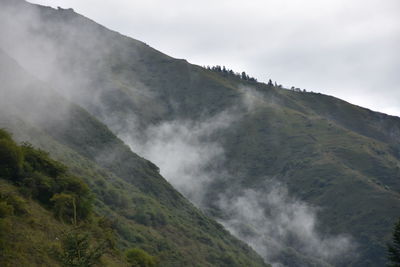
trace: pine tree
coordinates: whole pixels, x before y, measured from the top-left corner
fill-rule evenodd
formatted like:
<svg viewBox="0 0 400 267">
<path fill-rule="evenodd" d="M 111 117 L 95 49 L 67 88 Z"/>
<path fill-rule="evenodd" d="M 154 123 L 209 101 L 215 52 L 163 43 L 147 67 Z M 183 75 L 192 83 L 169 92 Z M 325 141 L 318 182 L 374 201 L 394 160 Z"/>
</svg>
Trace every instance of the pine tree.
<svg viewBox="0 0 400 267">
<path fill-rule="evenodd" d="M 400 267 L 400 218 L 399 221 L 396 223 L 393 235 L 392 243 L 388 245 L 388 258 L 390 262 L 389 266 L 394 267 Z"/>
<path fill-rule="evenodd" d="M 273 83 L 271 79 L 270 78 L 267 85 L 269 88 L 273 88 L 274 87 Z"/>
</svg>

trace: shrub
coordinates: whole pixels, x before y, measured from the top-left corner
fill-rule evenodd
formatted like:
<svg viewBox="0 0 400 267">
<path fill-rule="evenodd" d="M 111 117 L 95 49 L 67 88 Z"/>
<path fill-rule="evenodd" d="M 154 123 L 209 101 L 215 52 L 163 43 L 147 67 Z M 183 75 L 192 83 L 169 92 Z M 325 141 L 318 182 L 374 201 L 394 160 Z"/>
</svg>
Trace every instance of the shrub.
<svg viewBox="0 0 400 267">
<path fill-rule="evenodd" d="M 34 172 L 28 177 L 24 178 L 21 182 L 21 186 L 27 188 L 27 192 L 25 194 L 37 200 L 43 204 L 47 206 L 51 206 L 50 198 L 53 196 L 55 189 L 55 182 L 53 178 L 47 176 L 42 173 L 38 172 Z"/>
<path fill-rule="evenodd" d="M 73 267 L 85 267 L 92 266 L 99 262 L 101 256 L 105 253 L 108 248 L 108 243 L 104 242 L 94 245 L 88 233 L 82 233 L 75 230 L 63 236 L 62 243 L 62 251 L 59 256 L 60 259 L 64 266 Z"/>
<path fill-rule="evenodd" d="M 33 148 L 31 144 L 25 143 L 21 146 L 24 155 L 24 159 L 26 164 L 25 166 L 25 171 L 30 172 L 36 171 L 43 173 L 48 176 L 53 177 L 57 177 L 61 175 L 66 173 L 67 167 L 62 164 L 54 160 L 49 157 L 48 153 L 38 149 Z"/>
<path fill-rule="evenodd" d="M 13 193 L 1 194 L 0 192 L 0 201 L 4 201 L 5 202 L 9 205 L 11 205 L 13 209 L 13 213 L 16 215 L 22 215 L 26 213 L 27 213 L 25 201 L 20 197 Z"/>
<path fill-rule="evenodd" d="M 139 209 L 133 217 L 135 221 L 143 225 L 156 227 L 161 226 L 163 226 L 167 224 L 167 219 L 163 212 L 161 211 L 156 211 L 144 209 Z"/>
<path fill-rule="evenodd" d="M 7 217 L 8 216 L 13 214 L 14 210 L 12 206 L 8 204 L 4 201 L 0 201 L 0 219 L 3 218 Z"/>
<path fill-rule="evenodd" d="M 23 159 L 22 154 L 20 149 L 12 140 L 6 139 L 0 139 L 0 177 L 5 178 L 11 180 L 16 180 L 19 176 L 21 172 Z"/>
<path fill-rule="evenodd" d="M 156 263 L 155 258 L 143 250 L 139 248 L 131 248 L 126 251 L 125 254 L 129 263 L 130 263 L 130 266 L 145 267 L 152 267 L 156 266 Z"/>
<path fill-rule="evenodd" d="M 0 218 L 0 258 L 0 260 L 3 255 L 4 257 L 4 250 L 6 250 L 9 246 L 7 245 L 9 245 L 6 237 L 12 230 L 12 225 L 10 221 L 8 219 Z"/>
<path fill-rule="evenodd" d="M 76 206 L 74 197 L 72 195 L 64 193 L 59 193 L 55 194 L 54 194 L 50 201 L 53 202 L 53 209 L 55 214 L 59 220 L 63 221 L 65 220 L 73 222 L 76 224 Z"/>
<path fill-rule="evenodd" d="M 110 189 L 106 190 L 103 196 L 103 198 L 104 202 L 115 207 L 122 208 L 126 208 L 128 205 L 128 199 L 123 193 L 123 192 L 115 190 L 116 189 Z"/>
</svg>

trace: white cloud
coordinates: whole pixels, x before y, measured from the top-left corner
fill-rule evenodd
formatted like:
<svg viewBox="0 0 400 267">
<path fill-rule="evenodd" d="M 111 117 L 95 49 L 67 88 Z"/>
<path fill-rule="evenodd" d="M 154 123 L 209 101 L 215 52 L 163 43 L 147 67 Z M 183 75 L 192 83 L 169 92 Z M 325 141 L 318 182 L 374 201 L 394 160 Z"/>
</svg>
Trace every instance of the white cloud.
<svg viewBox="0 0 400 267">
<path fill-rule="evenodd" d="M 228 219 L 220 221 L 224 226 L 235 235 L 249 244 L 261 255 L 269 262 L 273 263 L 273 266 L 282 266 L 279 262 L 282 258 L 281 252 L 289 247 L 293 247 L 300 253 L 311 258 L 325 261 L 335 265 L 346 257 L 354 257 L 355 253 L 356 245 L 349 236 L 342 235 L 334 236 L 324 236 L 317 232 L 317 210 L 301 201 L 295 199 L 288 194 L 286 187 L 273 179 L 267 179 L 269 180 L 263 188 L 259 185 L 262 189 L 258 191 L 250 189 L 244 190 L 240 193 L 235 192 L 235 197 L 230 198 L 221 194 L 219 205 L 222 210 L 229 214 Z"/>
</svg>

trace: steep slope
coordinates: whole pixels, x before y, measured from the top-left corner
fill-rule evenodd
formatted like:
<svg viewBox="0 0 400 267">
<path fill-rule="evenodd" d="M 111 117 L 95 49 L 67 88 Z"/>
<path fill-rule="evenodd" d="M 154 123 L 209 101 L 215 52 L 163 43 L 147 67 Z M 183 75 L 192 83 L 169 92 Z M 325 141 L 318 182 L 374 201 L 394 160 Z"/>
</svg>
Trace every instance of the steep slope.
<svg viewBox="0 0 400 267">
<path fill-rule="evenodd" d="M 295 103 L 299 105 L 301 98 L 309 98 L 309 106 L 301 106 L 307 111 L 299 112 L 299 108 L 289 109 L 284 105 L 280 105 L 279 109 L 266 107 L 260 108 L 252 115 L 225 134 L 224 147 L 229 169 L 240 170 L 244 173 L 236 182 L 251 188 L 257 188 L 262 184 L 266 176 L 273 176 L 286 184 L 290 192 L 314 206 L 323 208 L 318 213 L 322 230 L 332 234 L 348 233 L 355 239 L 359 255 L 354 264 L 361 266 L 379 266 L 385 263 L 386 240 L 390 237 L 392 226 L 399 214 L 399 186 L 400 178 L 398 154 L 394 148 L 399 146 L 394 142 L 384 142 L 371 137 L 373 131 L 357 132 L 352 130 L 358 122 L 365 128 L 374 128 L 380 131 L 383 137 L 388 129 L 374 127 L 376 120 L 367 121 L 364 125 L 359 119 L 347 129 L 339 120 L 332 120 L 312 110 L 313 104 L 324 96 L 307 94 L 298 96 Z M 343 117 L 362 116 L 358 113 L 371 114 L 371 112 L 341 101 L 342 108 L 347 108 L 348 113 Z M 328 111 L 334 108 L 336 100 L 332 103 L 327 103 L 323 111 L 334 117 L 334 111 Z M 397 124 L 388 124 L 390 128 L 398 129 L 399 119 L 387 116 L 389 120 L 393 120 Z M 387 117 L 379 114 L 373 114 L 369 117 Z M 223 182 L 212 187 L 219 188 L 224 186 Z M 278 92 L 285 96 L 288 92 Z"/>
<path fill-rule="evenodd" d="M 0 129 L 0 234 L 1 238 L 0 247 L 0 266 L 39 266 L 116 265 L 123 266 L 128 264 L 123 254 L 118 252 L 115 246 L 115 234 L 103 218 L 92 211 L 92 203 L 90 191 L 87 186 L 79 177 L 71 175 L 65 166 L 49 158 L 47 154 L 26 144 L 18 146 L 6 131 Z"/>
<path fill-rule="evenodd" d="M 332 264 L 342 266 L 380 266 L 385 264 L 385 244 L 388 239 L 399 210 L 400 163 L 399 148 L 400 119 L 361 108 L 332 97 L 311 93 L 300 93 L 233 78 L 223 73 L 211 71 L 167 56 L 140 42 L 111 31 L 69 10 L 58 10 L 26 4 L 22 1 L 3 1 L 0 45 L 28 70 L 50 84 L 74 102 L 81 105 L 130 145 L 132 149 L 155 162 L 169 181 L 194 202 L 220 221 L 239 237 L 253 246 L 266 259 L 292 266 Z M 126 180 L 130 175 L 128 166 L 109 166 L 104 159 L 95 157 L 100 151 L 89 151 L 80 140 L 71 141 L 71 136 L 83 134 L 65 131 L 77 127 L 66 127 L 59 131 L 47 130 L 52 137 Z M 149 193 L 168 199 L 171 191 L 164 188 Z M 153 182 L 146 180 L 145 185 L 141 182 L 134 185 L 146 191 Z M 150 163 L 143 162 L 134 170 L 146 177 L 141 168 Z M 132 165 L 121 155 L 123 164 Z M 154 166 L 152 173 L 157 176 Z"/>
<path fill-rule="evenodd" d="M 232 236 L 219 224 L 205 216 L 167 183 L 160 175 L 156 166 L 135 154 L 105 126 L 80 107 L 72 104 L 54 92 L 46 85 L 32 77 L 4 53 L 0 51 L 0 74 L 1 88 L 0 127 L 10 130 L 19 141 L 28 141 L 36 146 L 47 150 L 58 160 L 70 167 L 71 173 L 83 178 L 95 194 L 95 209 L 98 214 L 107 217 L 119 237 L 116 241 L 119 248 L 123 250 L 132 247 L 140 247 L 158 259 L 161 266 L 266 266 L 260 257 L 246 245 Z"/>
</svg>

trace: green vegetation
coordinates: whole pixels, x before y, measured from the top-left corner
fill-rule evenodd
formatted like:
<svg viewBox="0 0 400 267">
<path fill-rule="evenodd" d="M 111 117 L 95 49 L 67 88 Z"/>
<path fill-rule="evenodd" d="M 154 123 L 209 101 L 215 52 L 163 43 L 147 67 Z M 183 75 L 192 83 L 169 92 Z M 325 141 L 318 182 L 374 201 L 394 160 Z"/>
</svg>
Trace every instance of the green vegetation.
<svg viewBox="0 0 400 267">
<path fill-rule="evenodd" d="M 18 147 L 12 139 L 6 139 L 14 148 L 21 151 L 22 165 L 21 174 L 14 179 L 2 176 L 16 188 L 21 196 L 0 205 L 0 214 L 23 213 L 22 203 L 30 203 L 30 198 L 40 203 L 40 210 L 51 212 L 54 219 L 47 218 L 54 226 L 49 227 L 60 228 L 51 232 L 52 241 L 41 238 L 41 247 L 45 246 L 41 252 L 47 255 L 43 258 L 54 266 L 61 264 L 68 266 L 89 266 L 99 261 L 122 265 L 125 260 L 119 255 L 118 248 L 122 250 L 131 247 L 148 252 L 138 255 L 139 259 L 145 254 L 144 261 L 148 264 L 159 262 L 164 266 L 171 266 L 191 264 L 192 260 L 190 257 L 197 258 L 199 265 L 224 266 L 220 262 L 225 252 L 218 255 L 218 246 L 237 255 L 232 260 L 235 266 L 253 264 L 239 251 L 243 249 L 253 257 L 257 257 L 250 249 L 231 237 L 221 226 L 211 221 L 186 202 L 181 203 L 182 209 L 173 211 L 142 193 L 138 189 L 104 169 L 98 167 L 78 154 L 56 143 L 43 133 L 35 134 L 35 130 L 31 129 L 31 138 L 38 140 L 45 137 L 48 146 L 53 148 L 55 155 L 61 156 L 71 167 L 70 172 L 66 166 L 50 158 L 48 154 L 25 143 Z M 9 249 L 6 258 L 1 261 L 8 266 L 24 260 L 24 256 L 17 256 Z M 17 221 L 24 224 L 27 219 L 13 216 L 13 220 L 1 227 L 14 227 Z M 37 238 L 38 233 L 29 225 L 21 228 L 29 230 L 28 238 Z M 22 246 L 21 250 L 25 250 L 26 241 L 22 241 L 16 244 L 8 244 L 7 247 Z M 88 186 L 77 176 L 83 176 L 94 192 L 88 191 Z M 27 221 L 36 221 L 36 210 L 30 214 L 33 218 Z M 202 258 L 212 253 L 216 255 L 211 258 Z M 263 266 L 262 260 L 258 260 L 257 266 Z M 8 236 L 5 240 L 12 240 L 13 236 Z M 101 214 L 107 217 L 100 218 Z M 55 235 L 58 241 L 54 242 Z M 14 203 L 11 208 L 9 203 Z M 44 235 L 49 233 L 39 233 Z M 186 247 L 183 251 L 182 246 Z"/>
<path fill-rule="evenodd" d="M 22 154 L 21 150 L 12 140 L 10 134 L 5 131 L 0 131 L 0 176 L 9 178 L 14 180 L 18 178 L 22 169 Z"/>
<path fill-rule="evenodd" d="M 0 53 L 3 81 L 2 87 L 12 107 L 0 113 L 0 122 L 9 128 L 19 141 L 27 141 L 49 152 L 51 156 L 66 165 L 70 170 L 67 174 L 38 150 L 33 150 L 31 160 L 25 161 L 30 148 L 7 141 L 0 142 L 0 151 L 4 151 L 0 171 L 2 176 L 7 177 L 9 192 L 18 191 L 17 197 L 2 201 L 0 212 L 5 219 L 1 224 L 2 229 L 27 221 L 30 214 L 45 214 L 51 210 L 55 221 L 44 224 L 51 230 L 52 226 L 73 227 L 74 221 L 87 223 L 93 213 L 106 217 L 107 224 L 118 233 L 114 243 L 122 251 L 136 247 L 148 253 L 164 266 L 263 266 L 262 261 L 250 248 L 231 236 L 218 224 L 196 209 L 167 183 L 160 175 L 156 166 L 135 154 L 112 133 L 124 135 L 125 131 L 141 136 L 146 128 L 163 122 L 180 121 L 196 122 L 234 108 L 243 113 L 229 127 L 207 137 L 208 141 L 221 143 L 226 160 L 223 167 L 230 172 L 240 174 L 228 181 L 218 177 L 207 192 L 206 211 L 217 219 L 228 215 L 214 206 L 220 194 L 227 190 L 234 195 L 248 189 L 260 189 L 271 177 L 287 185 L 291 195 L 318 208 L 319 230 L 325 235 L 345 233 L 351 235 L 357 243 L 359 256 L 341 263 L 342 266 L 383 266 L 386 261 L 386 244 L 391 238 L 392 226 L 398 218 L 400 183 L 400 118 L 377 113 L 322 94 L 308 93 L 296 88 L 285 90 L 271 81 L 266 84 L 258 83 L 245 73 L 238 74 L 220 67 L 205 69 L 165 55 L 140 42 L 111 31 L 75 13 L 34 6 L 25 3 L 12 10 L 11 30 L 2 32 L 2 41 L 17 44 L 12 35 L 5 34 L 15 31 L 15 16 L 23 14 L 22 9 L 34 10 L 42 21 L 28 26 L 35 33 L 26 37 L 39 47 L 48 47 L 48 43 L 58 50 L 57 58 L 63 63 L 59 70 L 61 81 L 44 81 L 61 91 L 70 91 L 71 100 L 84 108 L 77 107 L 54 93 L 44 94 L 48 86 L 34 81 L 13 61 Z M 282 252 L 281 261 L 288 264 L 302 263 L 311 265 L 309 260 L 289 247 Z M 261 104 L 250 110 L 240 109 L 245 95 L 255 91 Z M 24 236 L 38 240 L 48 240 L 38 236 L 43 232 L 29 227 Z M 22 88 L 24 99 L 36 99 L 29 104 L 9 96 Z M 93 193 L 86 194 L 84 185 L 68 186 L 76 183 L 75 176 L 84 180 Z M 40 66 L 48 51 L 36 51 Z M 31 197 L 42 204 L 34 207 L 26 197 Z M 44 170 L 39 173 L 31 170 L 36 166 Z M 75 204 L 77 211 L 77 220 L 73 219 Z M 28 55 L 32 50 L 20 48 Z M 57 167 L 46 168 L 46 162 Z M 34 72 L 27 63 L 24 68 Z M 24 221 L 17 216 L 29 216 Z M 136 127 L 130 128 L 133 120 Z M 92 202 L 92 213 L 88 208 Z"/>
<path fill-rule="evenodd" d="M 65 166 L 60 163 L 53 160 L 43 151 L 34 148 L 28 144 L 24 144 L 20 147 L 13 141 L 8 133 L 0 129 L 0 156 L 2 160 L 1 173 L 2 178 L 8 180 L 18 186 L 25 196 L 30 197 L 38 201 L 46 207 L 54 210 L 60 219 L 66 219 L 67 221 L 76 223 L 87 218 L 90 214 L 91 210 L 91 196 L 88 187 L 83 181 L 76 177 L 69 175 Z"/>
<path fill-rule="evenodd" d="M 108 247 L 107 245 L 107 241 L 103 241 L 100 245 L 92 246 L 90 243 L 90 238 L 88 233 L 83 233 L 74 229 L 73 231 L 65 234 L 62 238 L 62 252 L 58 255 L 63 265 L 70 267 L 81 267 L 92 266 L 100 262 L 100 257 L 105 253 Z"/>
<path fill-rule="evenodd" d="M 237 79 L 241 80 L 240 79 L 244 81 L 257 82 L 257 81 L 258 80 L 253 77 L 251 77 L 243 71 L 242 73 L 235 72 L 231 69 L 228 69 L 224 66 L 222 67 L 218 65 L 216 66 L 211 66 L 213 67 L 207 66 L 206 69 L 209 70 L 210 70 L 214 72 L 222 74 L 224 77 L 228 77 Z"/>
<path fill-rule="evenodd" d="M 358 253 L 362 256 L 343 259 L 345 266 L 379 266 L 385 263 L 385 248 L 390 236 L 391 226 L 398 215 L 400 184 L 399 139 L 400 119 L 370 111 L 331 97 L 318 94 L 281 89 L 270 82 L 266 84 L 257 83 L 231 76 L 222 72 L 198 67 L 183 61 L 168 58 L 150 49 L 144 49 L 140 63 L 126 62 L 122 55 L 111 58 L 110 65 L 118 64 L 118 69 L 112 69 L 110 81 L 125 93 L 123 106 L 106 101 L 104 109 L 118 115 L 117 119 L 107 115 L 104 121 L 111 120 L 110 126 L 116 133 L 121 128 L 130 128 L 126 123 L 134 115 L 143 125 L 156 125 L 160 122 L 181 121 L 197 122 L 233 108 L 240 108 L 246 89 L 250 94 L 256 92 L 261 104 L 250 111 L 246 111 L 232 125 L 210 137 L 208 141 L 222 144 L 226 159 L 223 168 L 233 173 L 241 173 L 233 179 L 216 179 L 208 188 L 205 206 L 208 213 L 216 218 L 224 218 L 224 211 L 214 207 L 223 191 L 235 195 L 247 189 L 261 190 L 271 177 L 287 185 L 291 195 L 321 209 L 318 213 L 320 231 L 325 234 L 350 234 L 358 245 Z M 135 90 L 138 80 L 153 91 L 156 95 L 145 104 L 135 101 Z M 291 256 L 300 263 L 303 259 L 288 249 L 279 260 L 283 262 Z M 102 119 L 103 114 L 93 109 L 93 114 Z M 142 115 L 127 109 L 144 110 Z M 139 78 L 135 81 L 129 79 L 133 75 Z M 171 107 L 170 103 L 179 103 Z"/>
<path fill-rule="evenodd" d="M 143 250 L 139 248 L 131 248 L 126 251 L 125 254 L 130 265 L 134 267 L 152 267 L 156 266 L 156 262 L 155 259 Z"/>
<path fill-rule="evenodd" d="M 53 266 L 91 266 L 102 262 L 100 258 L 114 247 L 110 245 L 114 235 L 112 230 L 98 225 L 99 217 L 92 213 L 92 199 L 87 185 L 80 179 L 69 174 L 66 167 L 60 163 L 51 159 L 44 151 L 38 150 L 26 143 L 20 146 L 15 143 L 8 132 L 0 129 L 1 159 L 8 159 L 2 161 L 0 181 L 0 248 L 1 252 L 0 265 L 5 266 L 15 266 L 20 264 L 32 266 L 42 265 Z M 89 238 L 90 234 L 97 231 L 96 237 Z M 53 211 L 53 216 L 49 216 L 49 211 Z M 39 205 L 31 200 L 36 200 Z"/>
<path fill-rule="evenodd" d="M 105 266 L 124 266 L 126 259 L 117 252 L 132 248 L 140 248 L 156 259 L 161 266 L 267 266 L 251 248 L 229 234 L 222 226 L 203 214 L 167 183 L 155 165 L 135 154 L 105 126 L 83 109 L 67 101 L 27 75 L 15 62 L 0 52 L 0 65 L 7 65 L 6 71 L 12 70 L 4 81 L 4 88 L 11 94 L 18 89 L 24 92 L 22 100 L 11 98 L 12 107 L 0 106 L 0 124 L 11 132 L 18 142 L 28 142 L 38 149 L 24 143 L 18 147 L 22 154 L 22 172 L 26 172 L 26 176 L 21 174 L 7 180 L 26 201 L 32 210 L 26 219 L 11 215 L 10 225 L 14 228 L 21 223 L 21 235 L 26 238 L 15 243 L 19 250 L 9 250 L 11 254 L 15 251 L 20 251 L 19 255 L 9 256 L 9 266 L 26 265 L 29 253 L 36 245 L 41 253 L 31 255 L 33 265 L 40 265 L 56 266 L 61 263 L 60 255 L 73 259 L 73 253 L 63 253 L 62 239 L 77 226 L 88 225 L 79 229 L 88 234 L 91 244 L 87 250 L 89 256 L 105 240 L 111 240 L 116 250 L 110 248 L 100 259 Z M 43 110 L 52 110 L 45 120 L 40 120 Z M 25 97 L 37 99 L 29 105 L 25 105 Z M 33 221 L 39 221 L 40 226 L 27 224 L 31 217 Z M 102 227 L 112 230 L 115 234 L 110 236 Z M 103 221 L 95 219 L 99 216 L 104 217 Z M 86 182 L 86 186 L 77 180 Z M 9 235 L 9 240 L 16 239 Z M 47 252 L 56 249 L 54 253 Z M 75 207 L 77 217 L 75 221 Z"/>
</svg>

